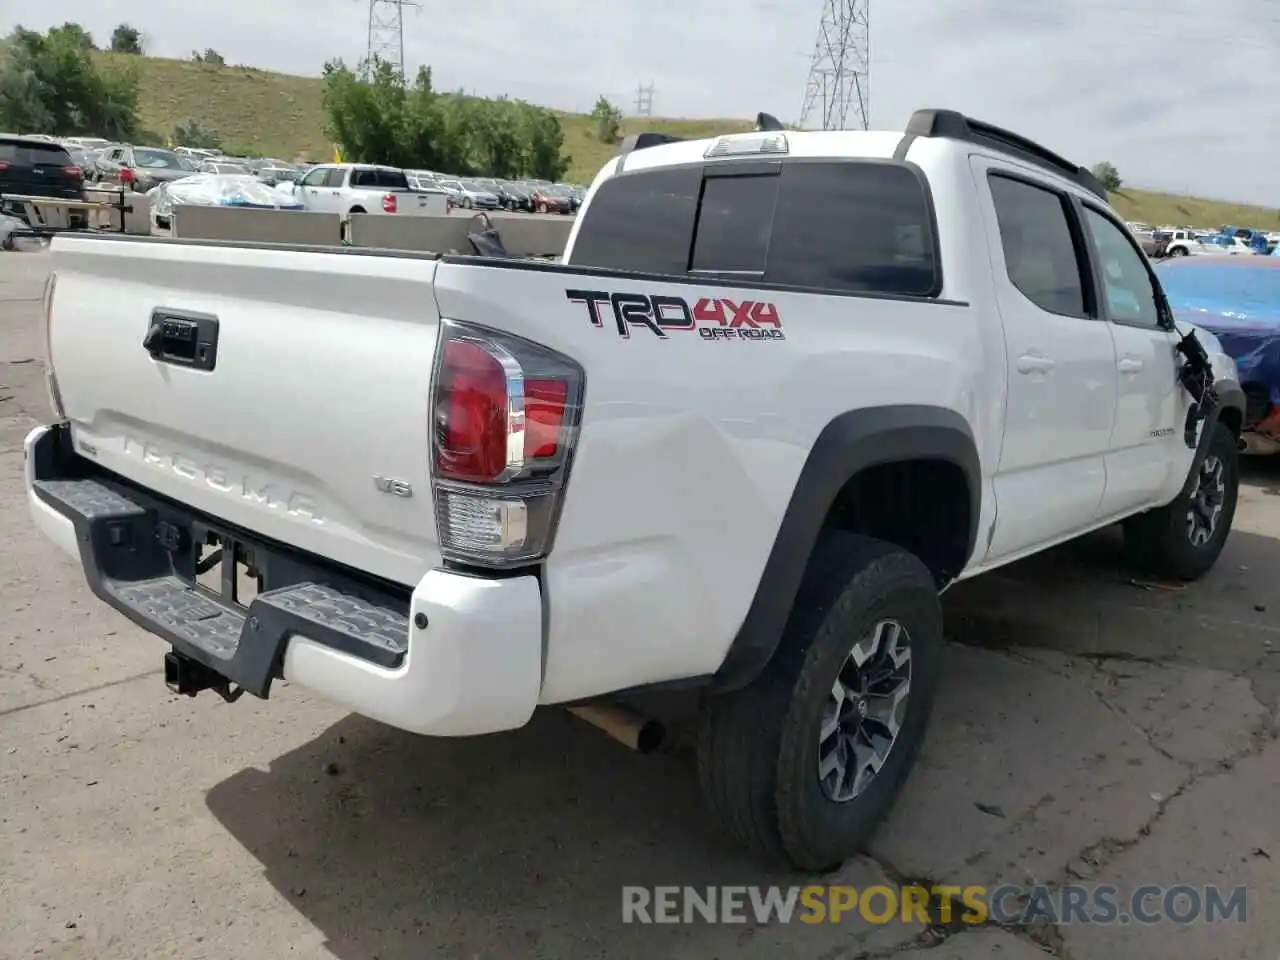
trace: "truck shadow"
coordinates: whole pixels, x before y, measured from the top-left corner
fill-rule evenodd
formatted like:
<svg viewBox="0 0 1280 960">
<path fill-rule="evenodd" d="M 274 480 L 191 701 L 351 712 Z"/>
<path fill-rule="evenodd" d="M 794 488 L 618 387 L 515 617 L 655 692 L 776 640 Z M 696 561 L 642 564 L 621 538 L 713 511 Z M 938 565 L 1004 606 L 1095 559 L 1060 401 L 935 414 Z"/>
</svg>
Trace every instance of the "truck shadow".
<svg viewBox="0 0 1280 960">
<path fill-rule="evenodd" d="M 689 750 L 682 745 L 660 756 L 637 756 L 562 711 L 546 710 L 519 732 L 459 740 L 417 738 L 351 715 L 264 770 L 246 769 L 215 786 L 206 799 L 211 813 L 264 867 L 265 877 L 326 939 L 326 947 L 341 960 L 417 960 L 428 957 L 607 955 L 613 957 L 772 956 L 802 944 L 816 954 L 865 949 L 866 938 L 892 935 L 904 943 L 910 932 L 843 925 L 806 928 L 689 924 L 659 927 L 621 922 L 622 886 L 797 885 L 812 881 L 757 863 L 720 836 L 701 807 Z M 1109 530 L 955 588 L 945 598 L 954 682 L 940 694 L 934 729 L 967 722 L 976 698 L 996 697 L 1006 714 L 1027 710 L 1024 691 L 1002 679 L 1008 659 L 989 649 L 1046 648 L 1076 655 L 1199 664 L 1236 672 L 1256 661 L 1280 600 L 1273 573 L 1280 565 L 1280 539 L 1236 529 L 1219 566 L 1203 582 L 1184 588 L 1144 581 L 1123 566 L 1119 534 Z M 947 763 L 959 769 L 994 752 L 1010 754 L 1008 789 L 1027 794 L 1045 792 L 1018 758 L 1027 746 L 996 726 L 980 737 L 947 741 Z M 913 819 L 913 834 L 942 830 L 955 799 L 947 789 L 924 799 L 931 816 Z M 876 865 L 860 858 L 844 868 L 840 881 L 862 886 L 884 881 Z M 676 698 L 660 705 L 666 718 L 688 719 L 688 702 Z M 1280 472 L 1267 466 L 1264 480 L 1249 479 L 1255 491 Z"/>
</svg>

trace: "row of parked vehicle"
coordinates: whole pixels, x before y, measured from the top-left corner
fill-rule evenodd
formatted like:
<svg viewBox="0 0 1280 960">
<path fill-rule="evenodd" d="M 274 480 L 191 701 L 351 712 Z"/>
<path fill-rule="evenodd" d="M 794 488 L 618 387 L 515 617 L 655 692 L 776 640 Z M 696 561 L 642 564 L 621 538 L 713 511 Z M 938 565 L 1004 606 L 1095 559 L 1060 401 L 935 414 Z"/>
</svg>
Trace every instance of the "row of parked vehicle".
<svg viewBox="0 0 1280 960">
<path fill-rule="evenodd" d="M 197 173 L 252 175 L 271 186 L 302 180 L 317 164 L 290 162 L 276 158 L 227 157 L 221 150 L 181 146 L 166 148 L 115 143 L 99 138 L 66 138 L 60 141 L 70 154 L 73 163 L 81 167 L 86 181 L 108 181 L 141 191 Z M 424 192 L 445 194 L 448 207 L 470 209 L 571 215 L 577 212 L 587 191 L 581 185 L 534 179 L 510 181 L 493 178 L 469 178 L 430 170 L 404 170 L 410 188 Z"/>
<path fill-rule="evenodd" d="M 1127 224 L 1148 255 L 1154 258 L 1187 256 L 1193 254 L 1244 254 L 1274 255 L 1280 240 L 1280 232 L 1267 233 L 1253 228 L 1227 225 L 1214 229 L 1187 227 L 1155 227 L 1142 223 Z"/>
</svg>

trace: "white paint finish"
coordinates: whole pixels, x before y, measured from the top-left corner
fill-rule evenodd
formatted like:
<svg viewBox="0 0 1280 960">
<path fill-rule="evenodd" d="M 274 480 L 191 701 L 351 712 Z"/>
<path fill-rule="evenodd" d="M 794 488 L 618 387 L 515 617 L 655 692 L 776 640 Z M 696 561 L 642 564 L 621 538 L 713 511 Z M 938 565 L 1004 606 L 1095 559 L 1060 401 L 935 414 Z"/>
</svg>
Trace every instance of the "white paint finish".
<svg viewBox="0 0 1280 960">
<path fill-rule="evenodd" d="M 63 237 L 52 245 L 58 279 L 52 330 L 53 360 L 78 449 L 102 465 L 182 503 L 257 533 L 405 584 L 414 584 L 438 562 L 429 481 L 429 379 L 438 329 L 430 288 L 436 265 L 430 260 L 205 246 L 134 243 Z M 214 314 L 220 322 L 217 367 L 211 374 L 154 362 L 141 345 L 152 311 L 158 307 Z M 415 492 L 409 499 L 379 493 L 374 475 L 405 479 Z"/>
<path fill-rule="evenodd" d="M 965 577 L 1042 549 L 1100 524 L 1118 387 L 1115 348 L 1105 322 L 1047 318 L 1008 284 L 991 199 L 964 146 L 925 138 L 909 153 L 933 185 L 947 297 L 964 303 L 901 301 L 578 274 L 568 267 L 532 270 L 404 257 L 58 238 L 53 251 L 60 275 L 54 322 L 54 359 L 76 437 L 93 445 L 99 462 L 156 491 L 271 538 L 407 584 L 428 584 L 439 561 L 428 484 L 429 377 L 440 315 L 509 332 L 571 356 L 587 371 L 581 437 L 538 604 L 478 589 L 441 609 L 476 654 L 441 653 L 442 676 L 466 676 L 485 657 L 514 661 L 503 688 L 515 711 L 647 683 L 711 673 L 720 665 L 752 602 L 799 473 L 823 427 L 843 412 L 887 404 L 919 404 L 957 412 L 971 427 L 982 463 L 980 537 Z M 574 289 L 772 301 L 786 333 L 783 340 L 722 342 L 675 330 L 665 339 L 637 327 L 622 337 L 607 315 L 599 327 L 565 292 Z M 147 317 L 156 305 L 216 313 L 224 323 L 218 370 L 213 376 L 155 366 L 140 347 Z M 291 675 L 373 715 L 404 726 L 403 707 L 379 702 L 391 674 L 302 640 L 290 648 Z M 793 155 L 888 157 L 899 137 L 794 135 Z M 705 143 L 637 153 L 627 165 L 650 166 L 700 157 Z M 380 495 L 375 474 L 408 481 L 414 498 Z M 420 695 L 446 698 L 419 709 L 451 711 L 450 692 L 425 681 Z M 540 689 L 527 694 L 531 636 L 537 636 Z M 1079 190 L 1050 174 L 1006 164 L 1061 189 Z M 1147 503 L 1169 499 L 1177 486 L 1148 490 Z"/>
<path fill-rule="evenodd" d="M 1000 396 L 991 394 L 981 317 L 965 306 L 681 284 L 644 279 L 577 277 L 566 271 L 496 270 L 486 265 L 441 263 L 434 284 L 441 316 L 484 322 L 562 351 L 583 364 L 587 378 L 582 430 L 554 549 L 546 565 L 550 612 L 544 702 L 715 671 L 743 622 L 806 457 L 822 429 L 841 412 L 884 403 L 933 405 L 956 411 L 981 435 L 985 412 Z M 702 297 L 727 297 L 736 301 L 768 298 L 779 310 L 785 341 L 733 342 L 703 340 L 696 332 L 674 331 L 664 340 L 641 328 L 621 337 L 610 315 L 602 327 L 592 326 L 585 305 L 568 301 L 567 288 L 677 295 L 692 303 Z"/>
<path fill-rule="evenodd" d="M 984 562 L 994 562 L 1048 540 L 1089 527 L 1097 512 L 1107 482 L 1104 466 L 1117 401 L 1114 350 L 1110 330 L 1104 321 L 1051 314 L 1028 299 L 1011 281 L 1000 238 L 1000 229 L 988 182 L 990 172 L 1004 170 L 1031 177 L 1035 171 L 995 158 L 976 154 L 971 160 L 971 186 L 982 200 L 980 212 L 1006 347 L 1008 395 L 1003 442 L 995 484 L 999 521 Z"/>
<path fill-rule="evenodd" d="M 541 597 L 537 579 L 531 576 L 492 580 L 433 570 L 425 576 L 412 595 L 410 619 L 424 613 L 429 623 L 424 631 L 412 626 L 408 652 L 400 668 L 391 671 L 298 636 L 286 648 L 283 667 L 285 677 L 367 717 L 415 733 L 442 736 L 469 736 L 518 728 L 528 722 L 538 702 L 542 656 Z"/>
</svg>

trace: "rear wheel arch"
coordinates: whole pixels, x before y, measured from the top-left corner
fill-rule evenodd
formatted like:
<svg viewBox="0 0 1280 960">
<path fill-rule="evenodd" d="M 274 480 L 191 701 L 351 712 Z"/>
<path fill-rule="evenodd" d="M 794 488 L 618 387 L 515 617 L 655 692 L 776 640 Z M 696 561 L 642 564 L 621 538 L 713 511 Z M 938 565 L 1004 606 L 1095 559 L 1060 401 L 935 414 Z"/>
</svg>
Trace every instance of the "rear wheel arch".
<svg viewBox="0 0 1280 960">
<path fill-rule="evenodd" d="M 800 474 L 746 616 L 723 663 L 712 679 L 711 692 L 738 689 L 754 680 L 772 658 L 789 617 L 815 545 L 823 531 L 833 527 L 884 539 L 916 553 L 929 567 L 940 589 L 964 569 L 975 548 L 980 513 L 981 469 L 976 443 L 967 420 L 951 409 L 922 405 L 894 405 L 849 411 L 834 418 L 819 435 Z M 876 500 L 901 489 L 905 481 L 909 492 L 906 506 L 935 503 L 934 511 L 921 516 L 902 516 L 892 501 Z M 864 509 L 877 503 L 883 510 Z"/>
</svg>

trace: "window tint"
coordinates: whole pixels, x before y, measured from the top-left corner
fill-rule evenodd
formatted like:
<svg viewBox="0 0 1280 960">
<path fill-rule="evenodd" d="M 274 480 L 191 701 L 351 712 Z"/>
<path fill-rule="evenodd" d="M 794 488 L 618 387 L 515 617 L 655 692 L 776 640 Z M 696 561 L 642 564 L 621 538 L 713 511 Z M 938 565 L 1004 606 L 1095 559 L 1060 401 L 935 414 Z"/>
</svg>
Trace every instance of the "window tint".
<svg viewBox="0 0 1280 960">
<path fill-rule="evenodd" d="M 989 182 L 994 202 L 1008 277 L 1018 290 L 1040 308 L 1055 314 L 1082 317 L 1086 315 L 1082 272 L 1070 231 L 1063 195 L 1002 176 L 989 175 Z"/>
<path fill-rule="evenodd" d="M 735 277 L 748 276 L 782 284 L 851 292 L 933 295 L 941 285 L 927 189 L 911 169 L 897 164 L 853 161 L 825 162 L 782 161 L 779 174 L 714 175 L 704 179 L 701 165 L 659 169 L 614 177 L 599 187 L 579 229 L 572 260 L 579 265 L 679 275 L 691 271 Z M 734 162 L 717 163 L 717 174 Z M 758 161 L 745 165 L 759 169 Z"/>
<path fill-rule="evenodd" d="M 339 188 L 343 187 L 347 172 L 346 168 L 336 167 L 332 167 L 327 170 L 324 179 L 319 185 L 331 188 Z"/>
<path fill-rule="evenodd" d="M 354 169 L 352 175 L 352 186 L 392 189 L 408 189 L 408 182 L 404 173 L 396 170 L 370 169 Z M 340 185 L 340 181 L 332 185 Z"/>
<path fill-rule="evenodd" d="M 317 168 L 307 172 L 300 181 L 300 185 L 313 187 L 322 185 L 327 172 L 324 168 Z"/>
<path fill-rule="evenodd" d="M 697 272 L 744 273 L 759 278 L 764 276 L 778 193 L 779 176 L 740 176 L 736 177 L 710 177 L 705 179 L 690 269 Z"/>
<path fill-rule="evenodd" d="M 1144 260 L 1121 230 L 1107 218 L 1086 206 L 1084 220 L 1096 251 L 1109 318 L 1118 322 L 1158 328 L 1160 315 L 1156 305 L 1153 283 Z"/>
<path fill-rule="evenodd" d="M 65 149 L 58 145 L 7 141 L 0 141 L 0 160 L 19 166 L 66 166 L 72 163 L 70 155 Z"/>
</svg>

